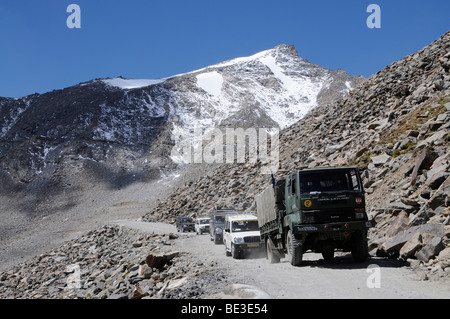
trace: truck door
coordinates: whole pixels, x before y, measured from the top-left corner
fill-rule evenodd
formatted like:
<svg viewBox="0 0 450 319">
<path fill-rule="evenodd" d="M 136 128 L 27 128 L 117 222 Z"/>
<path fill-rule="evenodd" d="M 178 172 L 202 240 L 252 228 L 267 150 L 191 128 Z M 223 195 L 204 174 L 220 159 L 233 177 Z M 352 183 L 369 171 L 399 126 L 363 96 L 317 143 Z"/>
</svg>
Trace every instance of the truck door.
<svg viewBox="0 0 450 319">
<path fill-rule="evenodd" d="M 294 173 L 288 177 L 287 183 L 286 198 L 287 198 L 286 203 L 286 210 L 287 214 L 295 213 L 299 211 L 300 208 L 298 202 L 298 179 L 296 175 L 298 174 Z"/>
</svg>

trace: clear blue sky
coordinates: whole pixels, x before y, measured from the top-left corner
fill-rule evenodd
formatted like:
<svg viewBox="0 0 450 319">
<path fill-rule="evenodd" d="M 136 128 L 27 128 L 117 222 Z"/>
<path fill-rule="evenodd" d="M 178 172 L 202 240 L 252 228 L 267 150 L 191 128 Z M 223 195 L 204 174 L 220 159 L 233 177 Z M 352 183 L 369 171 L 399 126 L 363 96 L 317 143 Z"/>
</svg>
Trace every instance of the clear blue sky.
<svg viewBox="0 0 450 319">
<path fill-rule="evenodd" d="M 368 77 L 395 61 L 428 45 L 450 29 L 450 0 L 369 0 L 320 0 L 312 1 L 290 0 L 112 0 L 0 0 L 0 97 L 19 97 L 37 92 L 42 93 L 70 86 L 96 78 L 116 77 L 156 79 L 190 71 L 236 57 L 247 56 L 283 43 L 295 45 L 301 57 L 330 69 L 342 68 L 351 74 L 359 74 Z M 381 29 L 369 29 L 366 25 L 367 14 L 366 9 L 373 2 L 381 7 Z M 81 29 L 69 29 L 66 24 L 68 4 L 79 4 L 81 11 Z"/>
</svg>

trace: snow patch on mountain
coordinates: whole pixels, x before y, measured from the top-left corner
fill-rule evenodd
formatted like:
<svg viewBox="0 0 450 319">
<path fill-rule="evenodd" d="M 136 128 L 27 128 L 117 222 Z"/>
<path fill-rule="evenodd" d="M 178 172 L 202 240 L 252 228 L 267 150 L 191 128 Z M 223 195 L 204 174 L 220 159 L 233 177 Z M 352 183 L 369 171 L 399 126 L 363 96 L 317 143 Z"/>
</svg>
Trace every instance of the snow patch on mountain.
<svg viewBox="0 0 450 319">
<path fill-rule="evenodd" d="M 19 119 L 22 114 L 29 108 L 31 104 L 30 100 L 25 99 L 14 99 L 18 101 L 20 100 L 24 100 L 23 101 L 25 105 L 23 107 L 19 107 L 15 109 L 14 109 L 10 112 L 9 116 L 4 118 L 4 122 L 0 132 L 0 138 L 3 138 L 16 123 Z"/>
<path fill-rule="evenodd" d="M 212 72 L 197 74 L 196 78 L 197 80 L 197 85 L 212 96 L 216 98 L 217 98 L 221 95 L 223 82 L 224 82 L 222 75 L 215 71 Z"/>
<path fill-rule="evenodd" d="M 120 78 L 106 79 L 102 80 L 105 84 L 122 89 L 135 89 L 157 84 L 164 82 L 167 79 L 156 79 L 158 80 L 150 79 L 128 79 L 122 78 L 118 77 Z"/>
<path fill-rule="evenodd" d="M 297 93 L 301 90 L 301 85 L 292 78 L 287 76 L 284 74 L 282 69 L 277 63 L 275 57 L 271 55 L 268 55 L 264 57 L 259 60 L 270 69 L 275 77 L 282 83 L 287 93 L 293 95 Z"/>
<path fill-rule="evenodd" d="M 265 56 L 265 55 L 269 54 L 274 50 L 273 49 L 267 50 L 266 50 L 247 57 L 241 57 L 221 62 L 210 67 L 225 67 L 238 64 L 250 62 L 258 59 Z"/>
</svg>

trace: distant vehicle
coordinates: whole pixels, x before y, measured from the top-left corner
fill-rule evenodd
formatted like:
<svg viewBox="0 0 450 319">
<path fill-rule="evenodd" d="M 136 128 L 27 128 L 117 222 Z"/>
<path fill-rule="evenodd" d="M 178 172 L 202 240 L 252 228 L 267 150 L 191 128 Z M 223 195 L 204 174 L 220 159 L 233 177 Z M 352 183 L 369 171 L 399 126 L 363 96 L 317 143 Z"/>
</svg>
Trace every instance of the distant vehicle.
<svg viewBox="0 0 450 319">
<path fill-rule="evenodd" d="M 248 253 L 253 252 L 260 252 L 265 250 L 264 240 L 261 240 L 257 217 L 251 214 L 235 214 L 226 216 L 223 234 L 223 240 L 224 242 L 226 255 L 234 258 L 238 258 L 244 256 Z"/>
<path fill-rule="evenodd" d="M 210 224 L 210 238 L 212 242 L 213 240 L 215 244 L 223 244 L 223 230 L 225 221 L 225 217 L 229 214 L 234 214 L 238 213 L 234 210 L 230 209 L 224 209 L 222 210 L 215 210 L 211 213 Z"/>
<path fill-rule="evenodd" d="M 195 231 L 195 225 L 194 220 L 190 217 L 182 216 L 184 217 L 178 217 L 176 221 L 176 227 L 178 232 L 183 231 L 181 232 L 191 231 Z"/>
<path fill-rule="evenodd" d="M 209 233 L 210 227 L 210 218 L 208 217 L 200 217 L 196 219 L 195 224 L 195 230 L 197 235 L 201 235 L 204 233 Z"/>
<path fill-rule="evenodd" d="M 256 199 L 259 228 L 266 245 L 267 255 L 271 263 L 278 263 L 285 255 L 293 266 L 301 265 L 303 253 L 309 250 L 322 254 L 325 260 L 333 260 L 335 249 L 351 252 L 355 261 L 359 262 L 367 260 L 368 252 L 367 232 L 374 222 L 368 219 L 365 206 L 365 194 L 357 167 L 335 167 L 333 168 L 322 168 L 291 171 L 286 177 L 267 187 Z"/>
</svg>

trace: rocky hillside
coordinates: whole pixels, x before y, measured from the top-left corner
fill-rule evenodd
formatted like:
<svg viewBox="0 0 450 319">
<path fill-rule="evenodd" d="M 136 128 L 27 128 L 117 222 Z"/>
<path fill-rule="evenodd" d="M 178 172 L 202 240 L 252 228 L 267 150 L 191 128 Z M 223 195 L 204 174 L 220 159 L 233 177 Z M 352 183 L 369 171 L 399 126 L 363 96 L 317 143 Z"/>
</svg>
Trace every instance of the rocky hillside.
<svg viewBox="0 0 450 319">
<path fill-rule="evenodd" d="M 0 299 L 142 299 L 183 299 L 204 298 L 220 291 L 227 281 L 223 274 L 214 262 L 208 264 L 184 252 L 170 250 L 172 244 L 178 239 L 178 235 L 172 233 L 162 234 L 150 234 L 117 226 L 104 226 L 93 230 L 61 246 L 15 266 L 5 272 L 0 272 Z"/>
<path fill-rule="evenodd" d="M 450 193 L 450 133 L 450 31 L 439 39 L 423 49 L 392 64 L 371 77 L 348 95 L 328 107 L 318 107 L 309 112 L 303 119 L 280 132 L 280 166 L 277 177 L 295 168 L 342 165 L 355 165 L 366 167 L 370 174 L 368 179 L 364 179 L 369 214 L 378 224 L 370 233 L 370 249 L 372 255 L 399 257 L 409 261 L 426 278 L 448 277 L 450 272 L 450 213 L 449 209 Z M 144 216 L 145 220 L 172 220 L 179 215 L 196 215 L 206 214 L 216 207 L 233 207 L 238 210 L 255 210 L 254 196 L 271 182 L 269 176 L 259 174 L 262 163 L 244 164 L 223 165 L 207 175 L 178 189 L 168 200 L 160 203 L 156 209 Z"/>
</svg>

